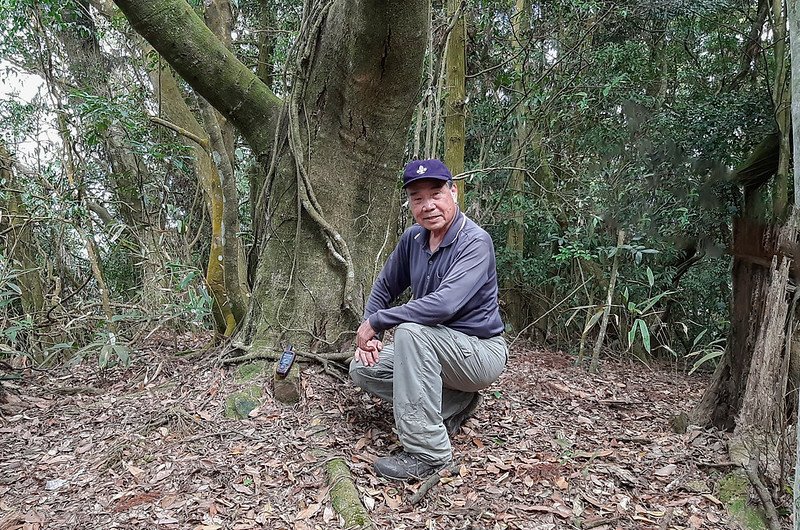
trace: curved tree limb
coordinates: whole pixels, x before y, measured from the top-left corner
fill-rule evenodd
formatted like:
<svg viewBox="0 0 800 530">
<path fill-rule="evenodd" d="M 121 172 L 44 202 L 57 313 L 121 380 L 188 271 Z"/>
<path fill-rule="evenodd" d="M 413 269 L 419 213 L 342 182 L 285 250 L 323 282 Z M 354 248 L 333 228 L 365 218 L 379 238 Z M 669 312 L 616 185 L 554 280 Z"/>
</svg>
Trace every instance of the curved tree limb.
<svg viewBox="0 0 800 530">
<path fill-rule="evenodd" d="M 191 86 L 239 129 L 255 151 L 260 154 L 269 153 L 275 128 L 266 125 L 275 123 L 282 101 L 216 37 L 185 0 L 114 0 L 136 31 L 144 37 Z"/>
</svg>

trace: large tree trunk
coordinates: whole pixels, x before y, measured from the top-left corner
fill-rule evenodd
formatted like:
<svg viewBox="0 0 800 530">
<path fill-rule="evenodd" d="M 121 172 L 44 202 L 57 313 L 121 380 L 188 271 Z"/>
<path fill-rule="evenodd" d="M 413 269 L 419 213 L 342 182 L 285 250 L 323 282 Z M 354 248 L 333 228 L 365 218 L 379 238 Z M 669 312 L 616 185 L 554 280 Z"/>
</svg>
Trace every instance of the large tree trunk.
<svg viewBox="0 0 800 530">
<path fill-rule="evenodd" d="M 361 317 L 367 295 L 382 262 L 392 247 L 398 206 L 397 175 L 407 132 L 419 88 L 427 27 L 426 3 L 420 1 L 364 2 L 333 2 L 329 12 L 318 20 L 319 34 L 306 35 L 306 42 L 319 42 L 317 52 L 306 59 L 308 84 L 289 101 L 290 132 L 299 170 L 286 171 L 280 165 L 268 190 L 266 233 L 269 237 L 261 255 L 254 288 L 250 334 L 270 346 L 281 339 L 294 340 L 315 349 L 342 351 Z M 302 204 L 302 217 L 297 218 L 298 202 Z"/>
<path fill-rule="evenodd" d="M 769 262 L 763 256 L 772 256 L 780 253 L 779 226 L 765 226 L 748 219 L 735 219 L 734 224 L 733 240 L 734 259 L 732 275 L 733 287 L 731 306 L 731 329 L 726 352 L 718 365 L 711 382 L 692 414 L 694 423 L 714 426 L 720 429 L 734 430 L 739 415 L 760 329 L 764 325 L 767 295 L 771 280 Z"/>
<path fill-rule="evenodd" d="M 308 8 L 298 54 L 294 93 L 283 105 L 281 134 L 273 157 L 273 142 L 281 104 L 266 85 L 239 61 L 209 31 L 183 0 L 149 1 L 116 0 L 134 26 L 197 91 L 236 126 L 269 167 L 256 222 L 261 225 L 260 253 L 245 338 L 272 349 L 283 339 L 313 349 L 341 351 L 350 340 L 375 276 L 392 245 L 398 200 L 397 169 L 401 163 L 405 138 L 419 87 L 427 26 L 427 3 L 420 0 L 314 2 Z M 288 137 L 290 150 L 284 149 Z"/>
</svg>

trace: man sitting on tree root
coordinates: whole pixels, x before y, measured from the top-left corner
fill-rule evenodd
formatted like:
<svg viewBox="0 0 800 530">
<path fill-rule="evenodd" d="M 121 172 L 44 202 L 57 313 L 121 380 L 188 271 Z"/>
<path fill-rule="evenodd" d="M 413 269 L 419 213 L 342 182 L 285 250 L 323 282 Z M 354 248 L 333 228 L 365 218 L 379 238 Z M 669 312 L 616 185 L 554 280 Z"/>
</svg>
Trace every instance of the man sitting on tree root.
<svg viewBox="0 0 800 530">
<path fill-rule="evenodd" d="M 418 479 L 429 475 L 448 464 L 452 459 L 449 436 L 453 436 L 483 401 L 479 392 L 495 381 L 504 369 L 508 355 L 498 304 L 498 289 L 494 249 L 490 236 L 458 209 L 451 173 L 440 160 L 411 161 L 405 168 L 403 176 L 411 211 L 417 223 L 405 231 L 374 284 L 365 310 L 364 321 L 357 330 L 357 347 L 349 370 L 355 383 L 367 392 L 393 404 L 394 418 L 403 452 L 376 460 L 375 467 L 378 474 L 396 480 Z M 413 296 L 412 301 L 392 307 L 392 303 L 410 286 Z M 382 332 L 396 326 L 393 344 L 382 345 Z"/>
</svg>

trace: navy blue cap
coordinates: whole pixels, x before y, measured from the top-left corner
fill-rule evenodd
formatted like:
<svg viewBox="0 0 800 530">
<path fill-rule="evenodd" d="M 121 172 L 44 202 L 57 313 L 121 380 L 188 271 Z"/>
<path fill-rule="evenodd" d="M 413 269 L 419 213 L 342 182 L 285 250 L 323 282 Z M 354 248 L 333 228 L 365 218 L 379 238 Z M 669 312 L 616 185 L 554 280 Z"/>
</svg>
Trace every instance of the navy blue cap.
<svg viewBox="0 0 800 530">
<path fill-rule="evenodd" d="M 403 174 L 403 188 L 418 180 L 425 179 L 433 179 L 445 182 L 453 179 L 451 172 L 443 162 L 437 159 L 428 159 L 424 160 L 415 160 L 410 162 L 405 166 Z"/>
</svg>

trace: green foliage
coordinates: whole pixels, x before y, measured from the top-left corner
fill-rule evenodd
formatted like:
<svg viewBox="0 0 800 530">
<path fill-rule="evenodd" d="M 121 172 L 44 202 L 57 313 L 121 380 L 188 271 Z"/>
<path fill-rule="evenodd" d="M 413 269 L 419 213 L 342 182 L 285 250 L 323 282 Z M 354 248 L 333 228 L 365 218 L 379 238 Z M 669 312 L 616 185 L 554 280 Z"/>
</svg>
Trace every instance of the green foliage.
<svg viewBox="0 0 800 530">
<path fill-rule="evenodd" d="M 560 310 L 552 311 L 537 332 L 560 347 L 569 347 L 585 329 L 597 327 L 609 280 L 618 227 L 629 235 L 623 247 L 609 333 L 612 347 L 627 349 L 632 346 L 692 363 L 713 361 L 723 347 L 729 326 L 730 258 L 722 251 L 730 244 L 731 220 L 741 210 L 741 191 L 730 184 L 730 173 L 774 126 L 769 98 L 770 79 L 755 72 L 744 78 L 740 76 L 742 44 L 736 33 L 747 34 L 754 7 L 713 0 L 694 5 L 674 3 L 656 9 L 641 4 L 606 12 L 595 2 L 559 2 L 536 6 L 533 26 L 523 39 L 525 56 L 517 59 L 511 55 L 510 4 L 483 1 L 469 13 L 476 41 L 467 61 L 472 71 L 467 140 L 467 167 L 508 167 L 509 139 L 514 136 L 513 109 L 520 104 L 527 108 L 528 150 L 524 165 L 530 170 L 522 194 L 509 191 L 507 169 L 477 173 L 468 187 L 468 205 L 494 238 L 498 255 L 498 272 L 505 285 L 523 294 L 533 320 L 566 298 Z M 520 254 L 503 248 L 510 222 L 519 211 L 524 212 L 525 248 Z M 514 92 L 515 62 L 524 61 L 524 93 Z M 552 188 L 541 186 L 550 179 Z"/>
<path fill-rule="evenodd" d="M 175 321 L 175 325 L 180 329 L 193 329 L 210 327 L 211 310 L 213 301 L 206 287 L 202 271 L 194 267 L 184 265 L 180 263 L 170 263 L 169 268 L 173 295 L 172 300 L 165 309 L 168 318 Z"/>
<path fill-rule="evenodd" d="M 125 368 L 131 364 L 131 349 L 128 345 L 121 342 L 118 339 L 113 333 L 103 332 L 97 334 L 93 341 L 76 351 L 69 360 L 69 364 L 75 364 L 85 361 L 88 357 L 95 358 L 98 365 L 102 370 L 119 366 Z"/>
<path fill-rule="evenodd" d="M 700 368 L 706 363 L 718 359 L 723 355 L 725 351 L 724 345 L 725 341 L 721 338 L 705 343 L 703 341 L 704 336 L 706 335 L 707 329 L 705 329 L 695 337 L 692 344 L 692 351 L 686 354 L 686 358 L 698 357 L 688 374 L 692 374 Z"/>
<path fill-rule="evenodd" d="M 21 290 L 16 280 L 22 271 L 13 267 L 9 260 L 0 252 L 0 358 L 19 353 L 19 345 L 23 340 L 24 334 L 32 328 L 33 323 L 30 315 L 21 314 Z"/>
</svg>

